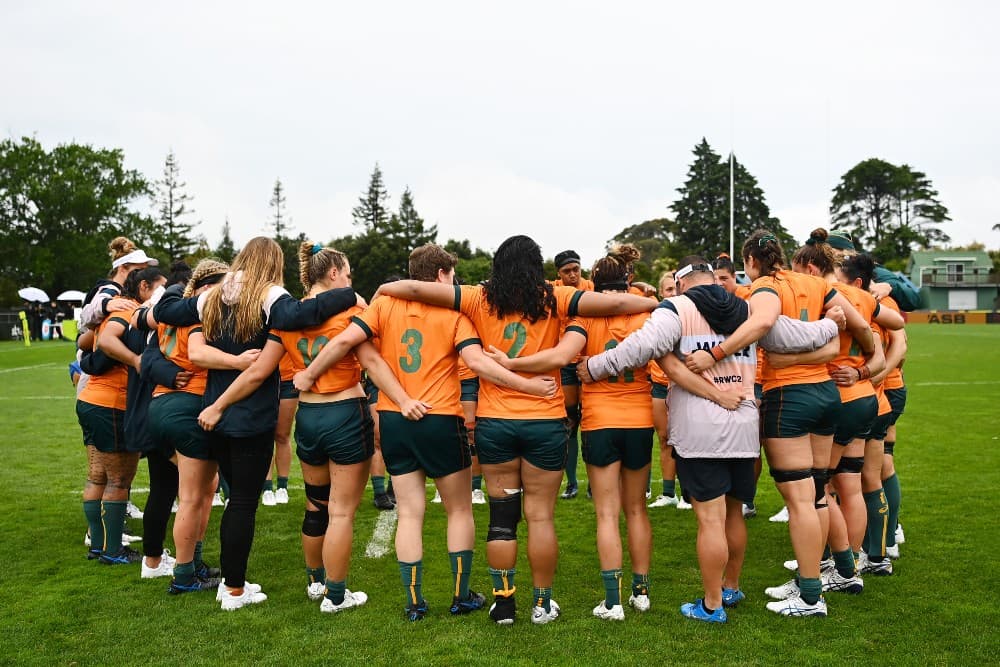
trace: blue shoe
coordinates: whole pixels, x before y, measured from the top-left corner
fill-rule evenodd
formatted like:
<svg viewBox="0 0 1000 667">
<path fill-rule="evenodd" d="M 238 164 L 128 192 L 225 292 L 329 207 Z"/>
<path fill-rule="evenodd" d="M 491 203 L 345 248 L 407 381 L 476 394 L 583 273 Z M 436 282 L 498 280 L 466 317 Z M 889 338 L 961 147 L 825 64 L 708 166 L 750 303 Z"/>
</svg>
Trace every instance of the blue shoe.
<svg viewBox="0 0 1000 667">
<path fill-rule="evenodd" d="M 221 576 L 221 570 L 222 569 L 208 566 L 204 561 L 199 561 L 196 565 L 195 574 L 194 572 L 195 577 L 203 579 L 213 579 Z"/>
<path fill-rule="evenodd" d="M 725 623 L 727 620 L 727 615 L 724 608 L 720 607 L 711 614 L 707 613 L 704 608 L 702 599 L 698 599 L 691 603 L 685 603 L 680 607 L 680 611 L 683 616 L 696 620 L 712 623 Z"/>
<path fill-rule="evenodd" d="M 167 590 L 167 594 L 177 595 L 194 592 L 207 591 L 216 591 L 222 581 L 220 578 L 201 578 L 196 576 L 189 584 L 178 583 L 176 579 L 172 580 Z"/>
<path fill-rule="evenodd" d="M 103 553 L 100 555 L 99 560 L 102 564 L 111 565 L 125 565 L 139 562 L 143 559 L 143 555 L 127 546 L 122 546 L 118 552 L 113 554 Z"/>
<path fill-rule="evenodd" d="M 485 604 L 485 598 L 483 595 L 470 590 L 469 597 L 465 600 L 459 600 L 457 597 L 453 599 L 453 602 L 449 610 L 452 615 L 457 615 L 470 613 L 484 608 Z"/>
<path fill-rule="evenodd" d="M 414 622 L 422 620 L 426 615 L 428 611 L 428 605 L 425 599 L 418 604 L 412 604 L 408 605 L 404 612 L 405 616 L 409 621 Z"/>
<path fill-rule="evenodd" d="M 724 588 L 722 590 L 722 596 L 723 606 L 727 608 L 737 607 L 738 603 L 745 599 L 745 595 L 742 590 L 738 589 Z"/>
</svg>

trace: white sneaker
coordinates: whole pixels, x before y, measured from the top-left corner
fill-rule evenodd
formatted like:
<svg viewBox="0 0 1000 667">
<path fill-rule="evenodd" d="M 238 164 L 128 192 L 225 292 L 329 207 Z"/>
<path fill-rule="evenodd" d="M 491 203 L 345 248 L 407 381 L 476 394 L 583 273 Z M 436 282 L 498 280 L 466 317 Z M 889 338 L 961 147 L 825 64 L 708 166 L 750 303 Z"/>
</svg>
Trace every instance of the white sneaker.
<svg viewBox="0 0 1000 667">
<path fill-rule="evenodd" d="M 769 597 L 775 600 L 784 600 L 800 596 L 800 590 L 796 580 L 793 579 L 780 586 L 766 588 L 764 592 Z"/>
<path fill-rule="evenodd" d="M 147 579 L 170 576 L 173 576 L 173 568 L 176 561 L 170 554 L 169 550 L 164 549 L 158 567 L 149 567 L 146 563 L 146 557 L 141 560 L 141 571 L 140 578 Z"/>
<path fill-rule="evenodd" d="M 277 502 L 275 494 L 273 490 L 265 490 L 262 494 L 262 505 L 267 506 L 276 506 Z"/>
<path fill-rule="evenodd" d="M 844 577 L 835 569 L 830 572 L 824 572 L 821 576 L 824 592 L 832 591 L 853 594 L 859 594 L 863 592 L 864 583 L 860 576 L 856 575 L 850 578 Z"/>
<path fill-rule="evenodd" d="M 173 502 L 171 510 L 172 513 L 177 513 L 179 509 L 179 504 L 176 498 Z"/>
<path fill-rule="evenodd" d="M 677 501 L 676 508 L 679 510 L 690 510 L 694 507 L 681 496 L 676 499 Z"/>
<path fill-rule="evenodd" d="M 804 602 L 799 595 L 797 595 L 780 601 L 767 603 L 767 609 L 780 615 L 787 616 L 819 616 L 823 617 L 827 616 L 827 607 L 825 599 L 821 597 L 815 604 L 811 605 Z"/>
<path fill-rule="evenodd" d="M 227 591 L 223 596 L 221 602 L 221 607 L 223 610 L 230 611 L 238 609 L 250 604 L 256 604 L 267 600 L 267 595 L 260 591 L 251 591 L 251 589 L 245 587 L 242 595 L 234 595 Z"/>
<path fill-rule="evenodd" d="M 630 596 L 628 603 L 637 611 L 644 612 L 649 610 L 651 605 L 649 595 L 630 595 Z"/>
<path fill-rule="evenodd" d="M 442 503 L 442 500 L 439 491 L 436 490 L 434 496 L 431 501 L 433 503 L 438 503 L 438 504 Z"/>
<path fill-rule="evenodd" d="M 895 533 L 895 541 L 897 545 L 901 545 L 901 544 L 905 543 L 905 536 L 903 530 L 902 524 L 897 523 L 897 527 Z"/>
<path fill-rule="evenodd" d="M 888 576 L 893 574 L 892 558 L 886 558 L 881 561 L 876 562 L 871 560 L 866 552 L 862 551 L 857 562 L 857 570 L 858 574 L 871 574 L 875 576 Z"/>
<path fill-rule="evenodd" d="M 277 504 L 288 504 L 289 500 L 288 490 L 284 488 L 280 488 L 275 491 L 275 499 Z"/>
<path fill-rule="evenodd" d="M 558 605 L 554 600 L 550 600 L 550 611 L 546 612 L 542 606 L 533 606 L 531 620 L 535 624 L 545 624 L 558 618 L 560 614 L 560 609 Z"/>
<path fill-rule="evenodd" d="M 484 492 L 480 489 L 474 489 L 472 492 L 472 504 L 486 504 L 487 502 Z"/>
<path fill-rule="evenodd" d="M 669 506 L 678 506 L 678 499 L 674 496 L 658 495 L 654 501 L 647 506 L 650 508 L 662 507 Z"/>
<path fill-rule="evenodd" d="M 324 598 L 326 590 L 324 582 L 313 582 L 307 586 L 306 592 L 308 597 L 311 600 L 318 601 Z"/>
<path fill-rule="evenodd" d="M 593 615 L 598 618 L 605 620 L 609 620 L 624 621 L 624 613 L 622 605 L 618 604 L 609 608 L 605 606 L 605 601 L 601 601 L 593 610 Z"/>
<path fill-rule="evenodd" d="M 781 510 L 769 518 L 769 522 L 780 523 L 785 523 L 789 521 L 789 516 L 787 506 L 783 506 Z"/>
<path fill-rule="evenodd" d="M 757 510 L 755 506 L 751 507 L 751 506 L 743 502 L 742 509 L 742 514 L 744 518 L 752 518 L 757 516 Z"/>
<path fill-rule="evenodd" d="M 835 563 L 833 559 L 829 558 L 820 562 L 821 574 L 831 571 L 835 569 Z M 798 562 L 795 558 L 791 560 L 787 560 L 783 562 L 783 567 L 788 570 L 794 572 L 798 571 Z"/>
<path fill-rule="evenodd" d="M 123 532 L 121 538 L 122 544 L 127 545 L 135 542 L 142 541 L 142 536 L 133 535 Z"/>
<path fill-rule="evenodd" d="M 361 591 L 353 592 L 349 590 L 345 590 L 345 594 L 343 602 L 339 605 L 334 603 L 328 597 L 323 597 L 320 607 L 320 611 L 326 613 L 334 613 L 363 605 L 367 602 L 368 598 L 367 594 Z"/>
<path fill-rule="evenodd" d="M 130 499 L 126 506 L 126 514 L 128 518 L 137 519 L 142 519 L 144 515 L 143 511 L 138 508 Z"/>
<path fill-rule="evenodd" d="M 213 495 L 212 507 L 225 507 L 225 501 L 221 493 L 217 493 Z"/>
<path fill-rule="evenodd" d="M 651 490 L 647 488 L 646 492 L 645 493 L 645 499 L 647 499 L 647 500 L 651 498 Z"/>
<path fill-rule="evenodd" d="M 895 545 L 886 547 L 886 555 L 891 559 L 895 560 L 900 558 L 900 554 L 899 545 Z"/>
<path fill-rule="evenodd" d="M 228 590 L 223 581 L 219 583 L 216 599 L 218 601 L 222 601 L 227 594 Z M 244 591 L 262 592 L 262 587 L 258 584 L 246 582 L 244 584 Z"/>
</svg>

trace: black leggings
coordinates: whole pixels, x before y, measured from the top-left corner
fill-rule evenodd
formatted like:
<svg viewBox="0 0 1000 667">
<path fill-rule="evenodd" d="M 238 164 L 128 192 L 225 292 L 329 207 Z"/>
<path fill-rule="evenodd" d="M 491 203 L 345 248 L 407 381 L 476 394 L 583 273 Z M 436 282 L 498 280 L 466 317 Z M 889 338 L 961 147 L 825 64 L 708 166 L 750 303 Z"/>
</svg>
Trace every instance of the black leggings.
<svg viewBox="0 0 1000 667">
<path fill-rule="evenodd" d="M 254 436 L 238 438 L 214 433 L 210 434 L 211 452 L 230 488 L 229 502 L 223 514 L 220 529 L 221 554 L 220 559 L 225 585 L 231 588 L 242 588 L 246 580 L 247 564 L 254 536 L 256 511 L 264 480 L 270 467 L 273 453 L 273 431 Z"/>
<path fill-rule="evenodd" d="M 178 490 L 178 471 L 176 466 L 157 449 L 145 453 L 149 471 L 150 490 L 143 516 L 143 552 L 148 557 L 155 558 L 161 556 L 168 522 L 170 518 L 173 501 L 176 499 Z"/>
</svg>

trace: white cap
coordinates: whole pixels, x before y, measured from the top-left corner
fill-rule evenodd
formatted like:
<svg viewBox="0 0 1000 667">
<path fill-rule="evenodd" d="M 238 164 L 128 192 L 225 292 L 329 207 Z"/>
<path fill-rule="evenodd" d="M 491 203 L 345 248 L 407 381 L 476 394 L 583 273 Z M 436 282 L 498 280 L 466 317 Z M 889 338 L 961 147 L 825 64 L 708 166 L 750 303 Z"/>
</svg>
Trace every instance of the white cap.
<svg viewBox="0 0 1000 667">
<path fill-rule="evenodd" d="M 154 266 L 158 265 L 159 263 L 157 259 L 148 257 L 143 250 L 139 249 L 128 254 L 113 261 L 112 268 L 116 269 L 125 264 L 148 264 Z"/>
</svg>

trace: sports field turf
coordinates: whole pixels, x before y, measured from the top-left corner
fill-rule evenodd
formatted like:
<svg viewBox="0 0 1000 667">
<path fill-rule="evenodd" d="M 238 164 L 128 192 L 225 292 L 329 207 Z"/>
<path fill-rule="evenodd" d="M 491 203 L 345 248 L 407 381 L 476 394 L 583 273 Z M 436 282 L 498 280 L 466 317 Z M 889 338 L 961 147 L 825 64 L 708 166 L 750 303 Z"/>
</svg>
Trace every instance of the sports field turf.
<svg viewBox="0 0 1000 667">
<path fill-rule="evenodd" d="M 762 476 L 758 501 L 761 516 L 749 522 L 750 540 L 742 586 L 748 596 L 724 626 L 708 626 L 680 617 L 678 606 L 700 595 L 694 551 L 695 521 L 692 513 L 669 508 L 650 509 L 655 532 L 650 613 L 627 613 L 623 624 L 596 620 L 590 610 L 603 596 L 595 550 L 593 507 L 585 497 L 558 502 L 556 521 L 562 551 L 553 594 L 564 614 L 553 624 L 536 627 L 529 622 L 530 573 L 522 546 L 517 584 L 521 612 L 514 627 L 495 627 L 483 612 L 456 619 L 448 615 L 450 577 L 441 505 L 429 505 L 425 538 L 425 593 L 432 611 L 422 623 L 411 624 L 402 619 L 403 595 L 393 551 L 378 559 L 364 556 L 379 514 L 372 506 L 370 486 L 358 514 L 349 587 L 370 594 L 368 606 L 331 617 L 306 598 L 299 535 L 303 505 L 300 476 L 293 461 L 291 504 L 260 509 L 248 578 L 263 585 L 269 601 L 232 613 L 221 613 L 212 594 L 166 595 L 167 579 L 139 580 L 139 565 L 109 567 L 85 560 L 84 523 L 80 500 L 86 465 L 66 365 L 73 353 L 69 343 L 0 344 L 0 422 L 5 460 L 0 472 L 0 662 L 51 664 L 568 664 L 995 664 L 1000 662 L 1000 614 L 993 593 L 999 571 L 996 503 L 1000 477 L 1000 326 L 910 326 L 910 351 L 905 369 L 910 399 L 900 424 L 896 453 L 903 494 L 901 518 L 907 537 L 893 577 L 868 577 L 861 597 L 828 594 L 830 618 L 785 619 L 764 610 L 763 588 L 787 580 L 781 561 L 792 557 L 785 525 L 766 521 L 782 504 L 768 476 Z M 488 514 L 486 506 L 475 506 L 478 540 L 472 588 L 490 594 L 483 547 Z M 217 565 L 219 509 L 214 510 L 205 555 Z M 147 486 L 142 463 L 134 487 Z"/>
</svg>

